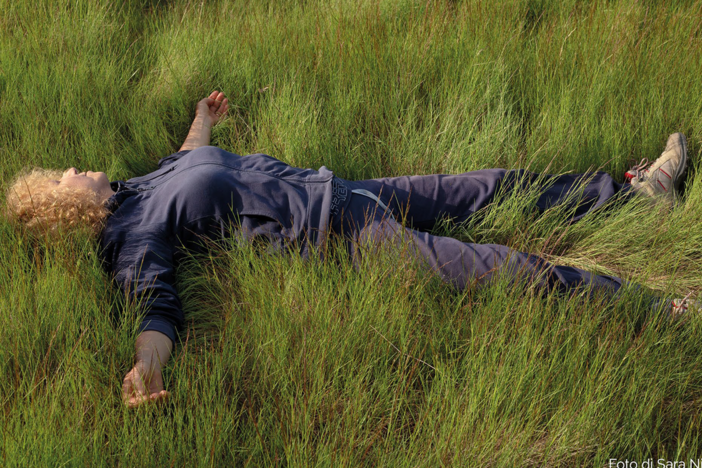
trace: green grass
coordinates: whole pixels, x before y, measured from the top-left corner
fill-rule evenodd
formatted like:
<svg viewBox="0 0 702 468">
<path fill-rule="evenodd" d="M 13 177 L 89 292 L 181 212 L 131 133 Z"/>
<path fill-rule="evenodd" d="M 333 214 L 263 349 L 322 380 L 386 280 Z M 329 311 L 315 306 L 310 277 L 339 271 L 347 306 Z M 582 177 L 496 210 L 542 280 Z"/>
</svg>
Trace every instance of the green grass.
<svg viewBox="0 0 702 468">
<path fill-rule="evenodd" d="M 164 373 L 173 400 L 164 407 L 127 410 L 121 402 L 121 380 L 132 365 L 138 318 L 101 270 L 95 245 L 81 236 L 52 243 L 33 238 L 0 219 L 0 466 L 605 466 L 609 458 L 685 460 L 702 458 L 701 318 L 693 315 L 684 325 L 670 325 L 649 313 L 635 290 L 616 303 L 542 295 L 527 286 L 501 282 L 458 295 L 408 262 L 395 269 L 398 253 L 380 251 L 353 270 L 333 244 L 339 262 L 262 255 L 255 246 L 227 246 L 185 263 L 177 272 L 189 328 Z M 500 243 L 562 263 L 623 277 L 664 295 L 702 290 L 702 177 L 698 171 L 702 145 L 702 3 L 697 1 L 337 1 L 35 1 L 0 0 L 0 180 L 4 184 L 25 166 L 105 170 L 112 179 L 125 179 L 153 171 L 159 158 L 177 150 L 187 133 L 197 101 L 216 88 L 230 97 L 230 117 L 213 131 L 213 144 L 238 154 L 265 152 L 299 168 L 325 165 L 343 178 L 354 179 L 506 167 L 553 173 L 600 168 L 620 178 L 634 161 L 657 158 L 669 134 L 680 130 L 688 136 L 690 167 L 683 201 L 669 217 L 636 202 L 565 228 L 566 210 L 554 209 L 536 218 L 532 193 L 514 195 L 462 227 L 444 223 L 437 231 L 467 240 Z"/>
</svg>

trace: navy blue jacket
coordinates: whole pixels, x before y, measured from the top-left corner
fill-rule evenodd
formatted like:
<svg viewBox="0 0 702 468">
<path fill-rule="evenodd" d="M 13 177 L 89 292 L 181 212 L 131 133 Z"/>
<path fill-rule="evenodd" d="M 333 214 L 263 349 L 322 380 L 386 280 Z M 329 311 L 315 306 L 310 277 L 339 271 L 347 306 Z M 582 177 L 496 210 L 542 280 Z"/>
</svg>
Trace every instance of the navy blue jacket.
<svg viewBox="0 0 702 468">
<path fill-rule="evenodd" d="M 182 151 L 161 159 L 158 170 L 142 177 L 111 183 L 116 192 L 108 202 L 113 212 L 108 218 L 100 240 L 106 269 L 113 273 L 118 285 L 133 299 L 139 300 L 146 313 L 139 331 L 155 330 L 165 334 L 175 343 L 177 330 L 183 330 L 183 314 L 180 301 L 174 286 L 174 270 L 180 246 L 193 247 L 203 234 L 211 238 L 228 235 L 230 226 L 238 226 L 238 230 L 245 238 L 264 237 L 272 244 L 273 249 L 283 251 L 291 247 L 307 257 L 310 245 L 318 245 L 329 226 L 331 205 L 337 201 L 332 192 L 333 173 L 323 166 L 318 170 L 294 168 L 270 156 L 258 154 L 241 157 L 210 145 L 190 151 Z"/>
</svg>

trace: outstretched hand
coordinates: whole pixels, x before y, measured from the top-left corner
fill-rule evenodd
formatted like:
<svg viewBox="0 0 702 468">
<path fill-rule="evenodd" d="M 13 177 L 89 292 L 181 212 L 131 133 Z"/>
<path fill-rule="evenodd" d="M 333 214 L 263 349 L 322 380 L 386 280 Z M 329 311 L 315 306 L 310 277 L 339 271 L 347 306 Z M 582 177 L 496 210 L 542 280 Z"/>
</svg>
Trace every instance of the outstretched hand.
<svg viewBox="0 0 702 468">
<path fill-rule="evenodd" d="M 134 367 L 125 377 L 123 383 L 123 402 L 130 408 L 134 408 L 149 402 L 163 402 L 170 397 L 170 393 L 164 390 L 164 388 L 161 371 L 158 367 L 149 372 L 149 365 L 140 361 Z"/>
<path fill-rule="evenodd" d="M 202 117 L 211 126 L 213 126 L 221 121 L 225 116 L 228 110 L 228 100 L 222 92 L 215 90 L 208 97 L 203 99 L 197 103 L 196 112 L 197 115 Z"/>
</svg>

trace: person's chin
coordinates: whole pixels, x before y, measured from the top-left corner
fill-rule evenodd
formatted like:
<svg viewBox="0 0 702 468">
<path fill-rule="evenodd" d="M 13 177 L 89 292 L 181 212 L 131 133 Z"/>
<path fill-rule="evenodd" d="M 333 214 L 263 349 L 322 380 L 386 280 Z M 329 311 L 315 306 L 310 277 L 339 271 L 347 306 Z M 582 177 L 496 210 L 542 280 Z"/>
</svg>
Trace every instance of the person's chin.
<svg viewBox="0 0 702 468">
<path fill-rule="evenodd" d="M 92 174 L 94 174 L 94 176 L 93 178 L 97 181 L 101 183 L 105 183 L 109 184 L 109 180 L 104 172 L 97 172 Z"/>
</svg>

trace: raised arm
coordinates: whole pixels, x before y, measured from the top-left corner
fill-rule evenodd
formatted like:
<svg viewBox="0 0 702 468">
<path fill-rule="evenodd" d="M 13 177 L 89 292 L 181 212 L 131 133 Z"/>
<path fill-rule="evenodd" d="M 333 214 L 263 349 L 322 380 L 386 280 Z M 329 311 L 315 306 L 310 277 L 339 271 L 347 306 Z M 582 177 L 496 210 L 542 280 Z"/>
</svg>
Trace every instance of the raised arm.
<svg viewBox="0 0 702 468">
<path fill-rule="evenodd" d="M 224 97 L 224 93 L 214 90 L 207 98 L 203 99 L 197 103 L 196 111 L 196 115 L 187 137 L 179 151 L 190 150 L 209 145 L 211 134 L 211 128 L 217 123 L 223 119 L 228 109 L 228 99 Z"/>
</svg>

